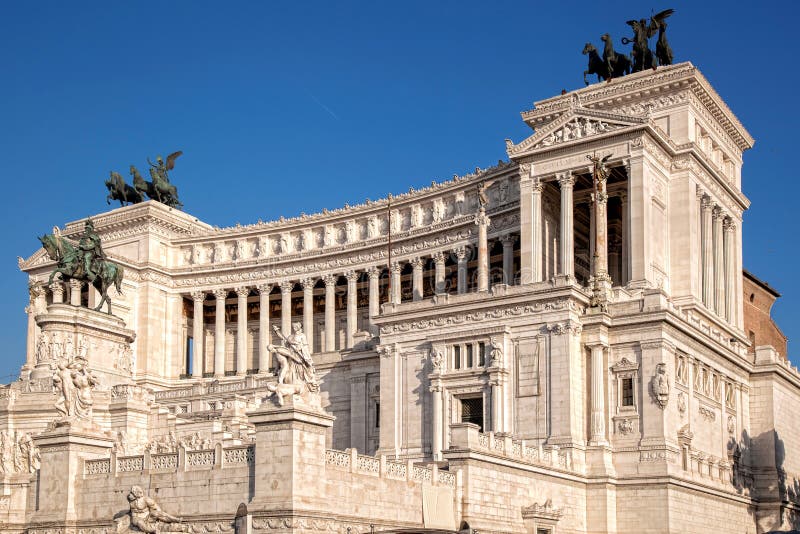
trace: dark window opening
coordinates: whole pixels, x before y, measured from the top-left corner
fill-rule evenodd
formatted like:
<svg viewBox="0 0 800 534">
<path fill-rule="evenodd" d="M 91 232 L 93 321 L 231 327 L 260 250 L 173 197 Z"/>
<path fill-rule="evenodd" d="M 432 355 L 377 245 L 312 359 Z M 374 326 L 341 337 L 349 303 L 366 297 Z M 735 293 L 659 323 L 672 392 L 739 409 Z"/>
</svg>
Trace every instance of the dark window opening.
<svg viewBox="0 0 800 534">
<path fill-rule="evenodd" d="M 466 368 L 472 368 L 473 366 L 473 346 L 470 344 L 466 346 Z"/>
<path fill-rule="evenodd" d="M 485 362 L 486 350 L 485 343 L 481 342 L 480 342 L 478 346 L 479 347 L 478 358 L 478 363 L 479 367 L 483 367 L 485 366 Z"/>
<path fill-rule="evenodd" d="M 461 399 L 461 422 L 466 423 L 472 423 L 478 425 L 482 433 L 484 428 L 483 399 L 479 397 L 477 398 L 473 398 Z"/>
<path fill-rule="evenodd" d="M 626 378 L 622 380 L 622 406 L 634 406 L 633 385 L 633 378 Z"/>
<path fill-rule="evenodd" d="M 453 349 L 453 365 L 454 369 L 460 369 L 461 367 L 461 355 L 460 346 L 454 346 Z"/>
<path fill-rule="evenodd" d="M 375 420 L 375 428 L 380 428 L 380 403 L 376 401 L 375 406 L 376 413 Z"/>
<path fill-rule="evenodd" d="M 193 350 L 193 337 L 187 337 L 186 344 L 186 348 L 185 375 L 191 375 L 193 366 L 193 361 L 194 357 Z"/>
</svg>

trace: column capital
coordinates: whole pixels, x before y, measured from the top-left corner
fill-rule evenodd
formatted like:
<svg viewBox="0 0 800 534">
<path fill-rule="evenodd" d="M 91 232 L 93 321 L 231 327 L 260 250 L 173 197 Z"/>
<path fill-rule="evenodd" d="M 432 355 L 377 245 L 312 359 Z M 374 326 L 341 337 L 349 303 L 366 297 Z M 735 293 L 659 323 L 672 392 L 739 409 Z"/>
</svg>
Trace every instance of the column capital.
<svg viewBox="0 0 800 534">
<path fill-rule="evenodd" d="M 264 294 L 268 295 L 271 291 L 273 287 L 273 284 L 267 283 L 263 283 L 256 286 L 256 287 L 260 294 Z"/>
<path fill-rule="evenodd" d="M 533 178 L 534 167 L 532 163 L 519 163 L 519 171 L 520 179 L 523 180 Z"/>
<path fill-rule="evenodd" d="M 454 252 L 456 256 L 459 261 L 463 261 L 467 256 L 467 247 L 465 246 L 460 246 L 455 249 Z"/>
<path fill-rule="evenodd" d="M 327 274 L 322 276 L 323 281 L 326 287 L 328 287 L 335 286 L 338 279 L 338 275 L 332 274 Z"/>
<path fill-rule="evenodd" d="M 399 261 L 395 261 L 391 263 L 391 269 L 393 274 L 396 273 L 399 275 L 401 272 L 401 262 Z"/>
<path fill-rule="evenodd" d="M 313 290 L 316 283 L 316 280 L 310 277 L 305 277 L 307 278 L 303 278 L 300 282 L 302 286 L 304 291 Z"/>
<path fill-rule="evenodd" d="M 561 188 L 564 189 L 565 187 L 572 188 L 575 182 L 575 176 L 569 172 L 564 173 L 560 173 L 556 175 L 557 180 Z"/>
<path fill-rule="evenodd" d="M 712 216 L 714 220 L 718 220 L 722 221 L 727 215 L 719 205 L 715 205 L 712 212 Z"/>
<path fill-rule="evenodd" d="M 344 273 L 344 275 L 348 282 L 351 283 L 356 282 L 358 279 L 359 274 L 355 271 L 353 270 L 349 270 Z"/>
<path fill-rule="evenodd" d="M 696 189 L 695 194 L 696 192 L 696 197 L 701 200 L 705 196 L 705 192 L 702 187 L 698 184 L 695 185 Z"/>
<path fill-rule="evenodd" d="M 190 294 L 193 301 L 196 302 L 201 302 L 205 300 L 206 296 L 206 292 L 202 291 L 192 291 Z"/>
<path fill-rule="evenodd" d="M 214 297 L 218 300 L 227 298 L 228 293 L 228 289 L 216 289 L 212 292 L 214 296 Z"/>
<path fill-rule="evenodd" d="M 733 232 L 735 231 L 737 227 L 737 223 L 730 217 L 726 217 L 723 222 L 723 229 L 727 232 Z"/>
<path fill-rule="evenodd" d="M 279 283 L 279 286 L 282 294 L 287 293 L 291 293 L 291 292 L 294 287 L 294 282 L 288 280 L 284 280 Z"/>
<path fill-rule="evenodd" d="M 484 210 L 482 209 L 475 217 L 474 221 L 475 225 L 480 226 L 488 226 L 491 222 L 491 218 L 486 215 Z"/>
<path fill-rule="evenodd" d="M 424 262 L 421 257 L 414 257 L 410 262 L 412 266 L 415 270 L 418 269 L 422 269 L 423 265 L 424 267 Z"/>
<path fill-rule="evenodd" d="M 709 195 L 704 195 L 701 200 L 701 208 L 704 210 L 711 210 L 713 207 L 712 201 Z"/>
<path fill-rule="evenodd" d="M 513 246 L 517 239 L 517 235 L 515 234 L 510 233 L 503 235 L 500 239 L 501 243 L 502 241 L 503 246 Z"/>
<path fill-rule="evenodd" d="M 371 266 L 373 267 L 368 268 L 367 272 L 370 280 L 375 280 L 379 278 L 382 270 L 376 266 Z"/>
<path fill-rule="evenodd" d="M 248 297 L 250 292 L 250 288 L 248 287 L 239 287 L 235 288 L 236 295 L 240 298 L 246 298 Z"/>
<path fill-rule="evenodd" d="M 444 253 L 445 252 L 440 251 L 433 253 L 433 258 L 436 264 L 440 264 L 445 262 L 446 261 L 446 257 Z"/>
</svg>

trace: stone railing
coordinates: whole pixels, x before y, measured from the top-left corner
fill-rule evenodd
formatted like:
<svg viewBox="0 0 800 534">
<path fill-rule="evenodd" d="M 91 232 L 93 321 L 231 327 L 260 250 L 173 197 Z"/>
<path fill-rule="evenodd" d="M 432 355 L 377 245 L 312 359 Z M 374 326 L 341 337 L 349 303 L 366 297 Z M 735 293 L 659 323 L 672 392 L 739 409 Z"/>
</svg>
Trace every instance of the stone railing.
<svg viewBox="0 0 800 534">
<path fill-rule="evenodd" d="M 342 451 L 328 449 L 325 455 L 325 462 L 327 466 L 348 471 L 353 473 L 402 481 L 425 483 L 455 488 L 457 483 L 457 477 L 455 473 L 439 470 L 436 464 L 429 466 L 415 464 L 411 461 L 403 462 L 388 459 L 383 455 L 377 457 L 360 455 L 355 448 Z"/>
<path fill-rule="evenodd" d="M 489 452 L 493 455 L 528 464 L 567 471 L 576 472 L 572 460 L 572 455 L 570 451 L 562 451 L 556 446 L 531 446 L 523 440 L 514 440 L 507 434 L 480 433 L 477 425 L 467 423 L 451 424 L 451 447 L 472 449 L 472 450 Z"/>
<path fill-rule="evenodd" d="M 145 473 L 153 471 L 186 471 L 190 470 L 232 468 L 252 465 L 255 460 L 255 447 L 251 445 L 237 446 L 224 449 L 219 443 L 215 448 L 204 450 L 187 450 L 180 447 L 177 452 L 159 453 L 152 453 L 148 451 L 141 455 L 127 456 L 118 456 L 112 452 L 110 458 L 88 459 L 84 460 L 84 475 L 88 476 L 112 474 L 116 476 L 120 474 L 130 472 Z"/>
</svg>

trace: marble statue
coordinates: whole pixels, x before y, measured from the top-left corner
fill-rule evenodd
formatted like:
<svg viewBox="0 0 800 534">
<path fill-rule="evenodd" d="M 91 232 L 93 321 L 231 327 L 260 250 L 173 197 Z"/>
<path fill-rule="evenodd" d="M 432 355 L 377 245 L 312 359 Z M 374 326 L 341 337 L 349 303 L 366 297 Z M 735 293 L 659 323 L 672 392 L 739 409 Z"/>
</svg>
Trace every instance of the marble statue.
<svg viewBox="0 0 800 534">
<path fill-rule="evenodd" d="M 656 365 L 656 373 L 653 377 L 652 384 L 653 395 L 657 403 L 661 408 L 665 408 L 668 402 L 670 389 L 669 382 L 666 372 L 666 366 L 663 362 Z"/>
<path fill-rule="evenodd" d="M 292 333 L 287 338 L 276 325 L 272 326 L 275 332 L 281 340 L 281 345 L 268 344 L 268 349 L 275 357 L 279 365 L 278 378 L 278 384 L 305 384 L 311 389 L 318 386 L 314 367 L 311 358 L 307 340 L 300 323 L 295 321 L 292 325 Z"/>
<path fill-rule="evenodd" d="M 503 353 L 502 342 L 499 342 L 496 337 L 492 336 L 490 339 L 490 362 L 491 366 L 502 366 L 503 360 Z"/>
<path fill-rule="evenodd" d="M 437 347 L 431 347 L 430 355 L 433 371 L 441 373 L 444 369 L 444 355 L 441 349 Z"/>
<path fill-rule="evenodd" d="M 144 490 L 138 486 L 133 486 L 127 497 L 130 509 L 127 515 L 127 521 L 123 520 L 118 523 L 117 532 L 141 532 L 151 534 L 156 534 L 162 532 L 185 532 L 185 528 L 179 524 L 183 520 L 179 517 L 173 516 L 163 511 L 155 500 L 145 495 Z"/>
<path fill-rule="evenodd" d="M 92 391 L 99 383 L 96 377 L 88 367 L 86 360 L 77 356 L 72 362 L 68 363 L 62 361 L 57 364 L 57 369 L 53 375 L 53 386 L 58 396 L 55 406 L 65 419 L 76 418 L 86 420 L 91 420 L 93 400 Z"/>
</svg>

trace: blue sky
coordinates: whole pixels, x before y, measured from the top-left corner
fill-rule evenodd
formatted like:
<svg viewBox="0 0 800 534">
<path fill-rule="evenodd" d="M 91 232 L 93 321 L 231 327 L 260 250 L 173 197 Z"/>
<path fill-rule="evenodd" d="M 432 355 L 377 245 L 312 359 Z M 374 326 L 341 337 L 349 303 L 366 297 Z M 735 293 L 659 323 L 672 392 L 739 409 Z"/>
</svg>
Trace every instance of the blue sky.
<svg viewBox="0 0 800 534">
<path fill-rule="evenodd" d="M 124 173 L 131 163 L 144 168 L 146 158 L 180 149 L 184 151 L 172 176 L 187 212 L 220 227 L 331 208 L 417 187 L 505 159 L 504 137 L 519 141 L 531 133 L 517 114 L 540 99 L 583 86 L 583 45 L 610 31 L 620 51 L 620 37 L 631 34 L 624 21 L 674 6 L 668 34 L 677 60 L 695 62 L 755 138 L 755 148 L 745 154 L 744 191 L 753 203 L 744 220 L 744 266 L 784 294 L 773 313 L 789 339 L 800 337 L 800 278 L 796 275 L 798 183 L 796 133 L 800 117 L 792 100 L 798 81 L 794 36 L 799 9 L 797 2 L 752 2 L 745 8 L 730 2 L 673 2 L 651 5 L 640 2 L 534 2 L 519 2 L 97 2 L 5 2 L 0 20 L 0 168 L 6 204 L 0 216 L 7 231 L 0 254 L 0 375 L 16 374 L 24 359 L 27 289 L 16 260 L 37 250 L 37 237 L 58 224 L 106 210 L 104 181 L 111 169 Z"/>
</svg>

